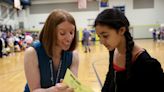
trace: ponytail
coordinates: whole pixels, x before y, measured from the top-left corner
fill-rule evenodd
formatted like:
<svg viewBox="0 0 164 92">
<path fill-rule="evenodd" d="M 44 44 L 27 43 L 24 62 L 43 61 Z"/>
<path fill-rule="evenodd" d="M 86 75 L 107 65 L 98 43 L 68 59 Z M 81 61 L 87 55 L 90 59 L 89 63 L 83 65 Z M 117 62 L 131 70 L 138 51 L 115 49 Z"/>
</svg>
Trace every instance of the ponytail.
<svg viewBox="0 0 164 92">
<path fill-rule="evenodd" d="M 109 52 L 110 56 L 109 61 L 109 68 L 108 72 L 106 76 L 106 81 L 105 79 L 104 86 L 102 88 L 101 92 L 109 92 L 109 90 L 113 90 L 114 82 L 114 75 L 113 62 L 114 50 Z M 110 86 L 109 87 L 109 85 L 110 85 Z"/>
<path fill-rule="evenodd" d="M 131 71 L 132 62 L 132 52 L 134 45 L 133 37 L 131 35 L 128 28 L 126 28 L 127 30 L 124 35 L 125 35 L 126 43 L 126 63 L 125 68 L 126 66 L 127 77 L 128 79 L 131 75 L 130 71 L 131 73 L 130 69 Z"/>
</svg>

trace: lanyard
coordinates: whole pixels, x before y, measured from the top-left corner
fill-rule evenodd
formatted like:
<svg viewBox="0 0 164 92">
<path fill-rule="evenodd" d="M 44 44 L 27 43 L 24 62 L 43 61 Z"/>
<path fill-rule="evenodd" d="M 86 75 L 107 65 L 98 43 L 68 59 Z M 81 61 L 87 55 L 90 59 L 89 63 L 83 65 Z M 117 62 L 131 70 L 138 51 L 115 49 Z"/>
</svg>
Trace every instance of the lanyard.
<svg viewBox="0 0 164 92">
<path fill-rule="evenodd" d="M 52 60 L 49 60 L 50 64 L 51 77 L 51 81 L 53 86 L 54 84 L 54 78 L 53 75 L 54 77 L 53 68 L 53 64 Z M 59 65 L 57 72 L 57 76 L 56 79 L 55 84 L 58 83 L 59 78 L 60 76 L 59 77 L 60 74 L 62 62 L 62 60 L 60 60 Z"/>
</svg>

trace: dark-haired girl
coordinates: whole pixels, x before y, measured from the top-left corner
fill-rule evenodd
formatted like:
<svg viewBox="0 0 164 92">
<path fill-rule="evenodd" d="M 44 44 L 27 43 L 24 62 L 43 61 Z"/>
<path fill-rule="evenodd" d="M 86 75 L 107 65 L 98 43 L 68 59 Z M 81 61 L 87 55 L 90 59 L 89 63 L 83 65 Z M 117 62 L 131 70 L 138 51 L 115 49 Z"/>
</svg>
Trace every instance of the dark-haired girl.
<svg viewBox="0 0 164 92">
<path fill-rule="evenodd" d="M 164 92 L 163 88 L 162 87 L 164 83 L 164 76 L 163 71 L 159 62 L 154 58 L 149 55 L 146 50 L 141 47 L 140 47 L 134 43 L 133 39 L 129 31 L 129 27 L 130 25 L 128 20 L 124 14 L 118 10 L 114 9 L 107 9 L 103 11 L 97 16 L 94 26 L 96 28 L 96 32 L 97 34 L 100 38 L 101 43 L 108 49 L 110 54 L 110 58 L 109 61 L 110 61 L 108 73 L 107 73 L 105 82 L 102 89 L 102 92 Z"/>
</svg>

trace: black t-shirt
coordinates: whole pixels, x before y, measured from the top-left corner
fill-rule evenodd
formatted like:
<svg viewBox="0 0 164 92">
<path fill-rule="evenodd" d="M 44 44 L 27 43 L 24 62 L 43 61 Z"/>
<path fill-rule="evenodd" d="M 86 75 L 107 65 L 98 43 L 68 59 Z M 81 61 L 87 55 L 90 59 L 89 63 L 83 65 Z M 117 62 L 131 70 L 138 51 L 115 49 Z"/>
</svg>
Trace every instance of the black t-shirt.
<svg viewBox="0 0 164 92">
<path fill-rule="evenodd" d="M 164 92 L 164 76 L 163 71 L 159 62 L 155 59 L 150 56 L 147 52 L 148 51 L 145 51 L 141 53 L 133 64 L 130 72 L 131 74 L 129 78 L 127 78 L 127 74 L 126 71 L 122 71 L 118 72 L 115 71 L 114 70 L 113 67 L 108 68 L 114 71 L 108 71 L 106 78 L 106 80 L 102 89 L 102 92 Z M 109 75 L 111 74 L 108 72 L 114 72 L 114 74 L 113 75 Z"/>
</svg>

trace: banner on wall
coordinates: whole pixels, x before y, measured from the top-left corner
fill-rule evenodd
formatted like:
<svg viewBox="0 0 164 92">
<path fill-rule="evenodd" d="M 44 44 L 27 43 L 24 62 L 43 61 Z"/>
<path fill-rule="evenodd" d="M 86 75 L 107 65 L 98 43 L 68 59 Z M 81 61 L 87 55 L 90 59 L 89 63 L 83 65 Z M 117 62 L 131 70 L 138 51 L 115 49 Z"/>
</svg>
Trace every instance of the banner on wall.
<svg viewBox="0 0 164 92">
<path fill-rule="evenodd" d="M 87 0 L 78 0 L 78 8 L 81 9 L 86 9 L 87 7 Z"/>
<path fill-rule="evenodd" d="M 22 8 L 21 9 L 21 4 L 20 0 L 14 0 L 14 7 L 21 10 Z"/>
<path fill-rule="evenodd" d="M 108 0 L 101 0 L 100 3 L 100 7 L 108 7 L 109 5 L 108 4 Z"/>
<path fill-rule="evenodd" d="M 121 12 L 125 14 L 125 6 L 114 6 L 112 7 L 121 11 Z"/>
</svg>

